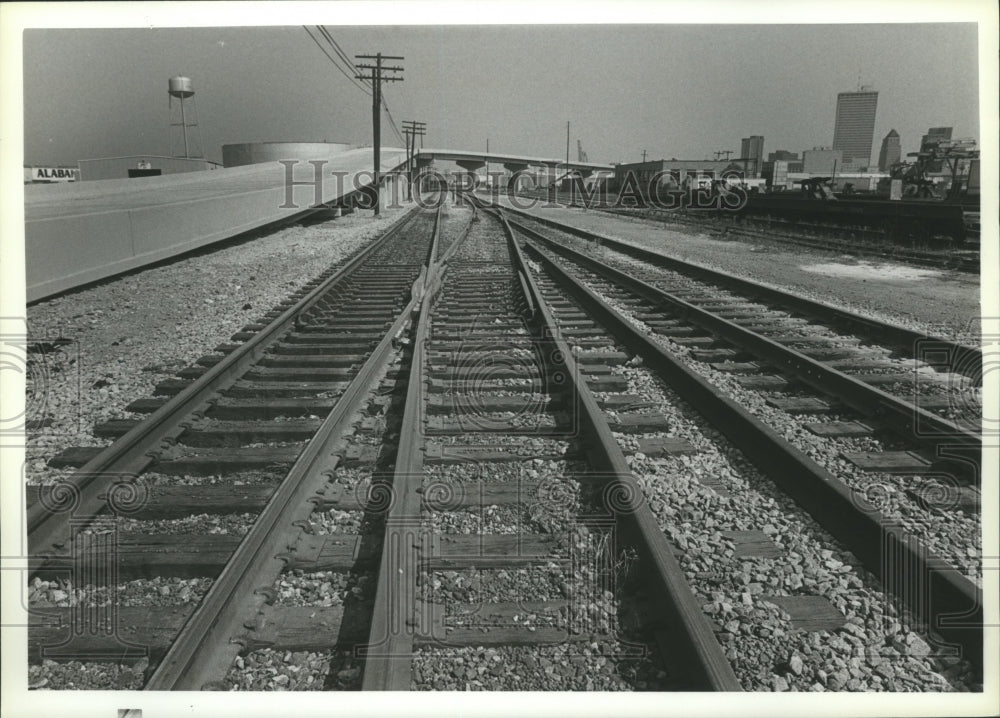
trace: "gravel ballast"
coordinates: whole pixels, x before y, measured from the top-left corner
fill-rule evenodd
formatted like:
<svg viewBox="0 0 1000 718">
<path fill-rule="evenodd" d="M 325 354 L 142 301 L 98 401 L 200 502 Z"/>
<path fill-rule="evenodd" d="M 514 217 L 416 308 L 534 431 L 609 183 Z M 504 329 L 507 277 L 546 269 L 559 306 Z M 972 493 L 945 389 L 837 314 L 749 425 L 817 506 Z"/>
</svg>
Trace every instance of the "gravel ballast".
<svg viewBox="0 0 1000 718">
<path fill-rule="evenodd" d="M 648 503 L 668 537 L 683 552 L 678 558 L 706 615 L 717 625 L 716 632 L 745 691 L 962 691 L 979 689 L 965 664 L 956 659 L 943 658 L 916 629 L 921 625 L 883 591 L 876 577 L 729 444 L 726 439 L 637 360 L 619 368 L 629 379 L 629 390 L 654 404 L 669 422 L 669 437 L 688 439 L 698 450 L 697 455 L 650 458 L 638 452 L 628 459 Z M 791 629 L 781 610 L 766 596 L 822 596 L 846 619 L 842 629 L 805 632 Z M 780 551 L 780 557 L 740 557 L 733 542 L 724 532 L 750 530 L 764 533 Z M 633 443 L 633 437 L 616 436 L 623 448 Z M 736 399 L 745 404 L 750 395 Z"/>
<path fill-rule="evenodd" d="M 294 225 L 254 239 L 131 274 L 27 307 L 29 341 L 50 341 L 61 336 L 72 342 L 45 356 L 40 384 L 41 408 L 28 419 L 49 419 L 50 425 L 27 434 L 26 475 L 27 483 L 50 483 L 73 472 L 46 467 L 46 461 L 66 447 L 109 444 L 92 436 L 93 425 L 126 414 L 125 406 L 133 400 L 152 394 L 154 386 L 205 354 L 289 296 L 295 290 L 376 237 L 398 219 L 404 210 L 387 208 L 378 219 L 366 210 L 313 226 Z"/>
<path fill-rule="evenodd" d="M 816 421 L 848 420 L 855 417 L 835 413 L 824 415 L 790 413 L 770 406 L 766 402 L 767 394 L 743 387 L 733 374 L 716 370 L 707 363 L 695 360 L 691 355 L 692 349 L 653 331 L 633 314 L 633 306 L 608 296 L 600 286 L 594 290 L 648 335 L 728 394 L 734 400 L 773 428 L 786 439 L 836 476 L 855 492 L 861 501 L 873 504 L 888 520 L 897 522 L 929 548 L 975 581 L 981 582 L 979 515 L 971 515 L 958 507 L 958 487 L 942 479 L 891 474 L 860 469 L 842 457 L 843 452 L 883 450 L 886 440 L 872 437 L 831 439 L 818 437 L 806 427 Z"/>
</svg>

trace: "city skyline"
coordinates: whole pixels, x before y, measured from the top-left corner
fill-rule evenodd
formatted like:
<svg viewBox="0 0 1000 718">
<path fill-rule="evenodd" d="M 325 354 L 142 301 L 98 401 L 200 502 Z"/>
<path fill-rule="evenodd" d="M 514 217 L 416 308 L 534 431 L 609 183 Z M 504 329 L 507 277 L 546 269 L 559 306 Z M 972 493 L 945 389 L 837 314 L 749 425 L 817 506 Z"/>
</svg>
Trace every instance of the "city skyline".
<svg viewBox="0 0 1000 718">
<path fill-rule="evenodd" d="M 901 48 L 917 45 L 933 48 L 943 34 L 961 37 L 948 72 L 919 54 L 906 72 L 894 77 L 897 65 L 876 53 L 865 65 L 882 92 L 876 132 L 899 128 L 905 151 L 916 151 L 915 140 L 928 126 L 951 124 L 959 135 L 979 135 L 976 35 L 973 24 L 877 26 L 846 25 L 826 26 L 541 26 L 327 27 L 348 53 L 383 51 L 405 55 L 403 81 L 386 92 L 393 120 L 419 119 L 428 123 L 425 145 L 480 150 L 489 138 L 494 151 L 558 157 L 565 153 L 565 121 L 594 162 L 636 161 L 644 148 L 650 157 L 701 159 L 721 150 L 735 151 L 748 126 L 764 136 L 769 146 L 799 151 L 830 142 L 835 95 L 853 83 L 847 71 L 806 70 L 792 61 L 798 48 L 827 42 L 864 52 L 874 34 L 901 37 Z M 336 71 L 300 26 L 227 28 L 80 30 L 31 29 L 24 33 L 25 164 L 73 164 L 86 157 L 169 153 L 166 81 L 172 75 L 190 76 L 198 89 L 199 127 L 207 158 L 220 162 L 222 144 L 247 141 L 328 140 L 361 145 L 370 142 L 370 100 Z M 708 38 L 767 65 L 767 74 L 741 76 L 712 55 L 693 61 Z M 670 73 L 648 73 L 627 84 L 612 81 L 635 68 L 620 58 L 630 49 L 644 59 L 643 65 L 670 68 Z M 383 142 L 401 146 L 387 116 L 383 121 Z M 587 46 L 590 72 L 580 73 L 575 51 Z M 728 103 L 740 106 L 743 117 L 725 112 Z M 500 73 L 491 58 L 499 58 L 511 72 Z M 94 82 L 101 77 L 116 77 L 116 82 Z"/>
</svg>

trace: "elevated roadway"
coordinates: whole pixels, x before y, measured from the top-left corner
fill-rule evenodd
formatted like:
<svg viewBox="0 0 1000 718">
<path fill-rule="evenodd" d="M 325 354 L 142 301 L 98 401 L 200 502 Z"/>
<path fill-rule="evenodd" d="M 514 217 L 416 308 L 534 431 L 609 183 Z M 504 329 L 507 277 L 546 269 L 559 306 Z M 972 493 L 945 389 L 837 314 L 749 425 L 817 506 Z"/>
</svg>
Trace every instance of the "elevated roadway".
<svg viewBox="0 0 1000 718">
<path fill-rule="evenodd" d="M 498 153 L 442 149 L 420 149 L 415 154 L 417 165 L 426 165 L 437 160 L 454 162 L 464 169 L 471 171 L 482 167 L 489 163 L 501 164 L 511 172 L 530 167 L 543 167 L 558 170 L 579 172 L 585 176 L 598 171 L 613 171 L 613 165 L 587 162 L 567 162 L 563 159 L 536 157 Z"/>
<path fill-rule="evenodd" d="M 372 149 L 362 148 L 311 159 L 299 158 L 292 168 L 280 161 L 206 171 L 140 178 L 25 186 L 25 242 L 27 302 L 32 302 L 227 239 L 252 230 L 293 221 L 318 210 L 352 203 L 352 196 L 371 183 Z M 500 164 L 514 173 L 532 167 L 548 168 L 554 173 L 576 172 L 583 176 L 614 170 L 611 165 L 512 154 L 446 149 L 420 149 L 415 156 L 417 168 L 425 168 L 435 161 L 452 161 L 469 173 L 490 163 Z M 390 174 L 405 169 L 406 154 L 403 148 L 382 147 L 381 172 Z M 319 174 L 310 161 L 319 163 Z"/>
<path fill-rule="evenodd" d="M 371 181 L 373 159 L 371 147 L 318 158 L 319 168 L 302 159 L 292 166 L 273 162 L 224 169 L 141 178 L 25 186 L 25 245 L 27 301 L 31 302 L 269 225 L 291 221 L 318 210 L 343 204 Z M 405 151 L 397 147 L 382 148 L 381 169 L 385 173 L 405 164 Z"/>
</svg>

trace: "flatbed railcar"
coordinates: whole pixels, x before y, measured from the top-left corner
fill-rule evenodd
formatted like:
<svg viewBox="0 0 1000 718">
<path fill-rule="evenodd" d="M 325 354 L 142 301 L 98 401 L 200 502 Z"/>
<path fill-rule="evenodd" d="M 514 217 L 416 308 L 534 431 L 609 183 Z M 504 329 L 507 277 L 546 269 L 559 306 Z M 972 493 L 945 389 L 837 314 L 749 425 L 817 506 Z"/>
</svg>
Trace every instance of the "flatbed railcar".
<svg viewBox="0 0 1000 718">
<path fill-rule="evenodd" d="M 928 245 L 963 245 L 967 238 L 962 204 L 939 201 L 918 201 L 871 199 L 854 199 L 821 200 L 794 194 L 775 193 L 766 195 L 749 195 L 744 206 L 737 213 L 748 218 L 762 218 L 770 216 L 787 221 L 881 230 L 894 242 Z"/>
</svg>

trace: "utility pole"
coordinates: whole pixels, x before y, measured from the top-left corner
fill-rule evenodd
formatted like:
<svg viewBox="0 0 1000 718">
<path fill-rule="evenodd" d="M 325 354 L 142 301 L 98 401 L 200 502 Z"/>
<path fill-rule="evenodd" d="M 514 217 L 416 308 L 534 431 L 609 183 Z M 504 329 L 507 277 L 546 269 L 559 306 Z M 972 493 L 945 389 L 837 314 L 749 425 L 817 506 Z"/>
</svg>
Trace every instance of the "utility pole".
<svg viewBox="0 0 1000 718">
<path fill-rule="evenodd" d="M 724 155 L 725 155 L 724 159 L 728 162 L 730 155 L 734 152 L 730 150 L 720 150 L 714 152 L 715 159 L 718 160 Z"/>
<path fill-rule="evenodd" d="M 416 138 L 418 135 L 422 138 L 425 133 L 426 123 L 418 121 L 403 121 L 403 130 L 407 143 L 407 173 L 408 199 L 412 199 L 412 188 L 414 169 L 412 165 L 415 156 L 416 144 Z"/>
<path fill-rule="evenodd" d="M 567 120 L 566 137 L 566 164 L 564 170 L 564 177 L 568 177 L 569 169 L 569 158 L 570 136 L 570 122 Z M 558 182 L 554 181 L 554 200 L 557 201 L 558 197 Z"/>
<path fill-rule="evenodd" d="M 356 75 L 357 79 L 371 82 L 373 102 L 373 143 L 374 165 L 374 213 L 376 217 L 380 214 L 380 164 L 381 86 L 382 82 L 402 81 L 402 77 L 391 75 L 383 76 L 383 72 L 391 73 L 396 72 L 401 72 L 404 68 L 396 66 L 383 66 L 383 60 L 402 60 L 406 58 L 397 56 L 388 56 L 378 53 L 374 55 L 355 55 L 356 59 L 363 60 L 374 60 L 376 64 L 356 64 L 356 68 L 360 70 L 369 70 L 370 74 L 363 73 Z"/>
<path fill-rule="evenodd" d="M 647 152 L 644 148 L 642 151 L 642 162 L 645 163 L 647 154 Z"/>
<path fill-rule="evenodd" d="M 407 121 L 404 121 L 402 130 L 404 134 L 406 158 L 406 167 L 407 187 L 408 191 L 407 198 L 411 200 L 412 184 L 412 156 L 411 145 L 412 141 L 411 134 L 411 129 L 407 125 Z"/>
</svg>

